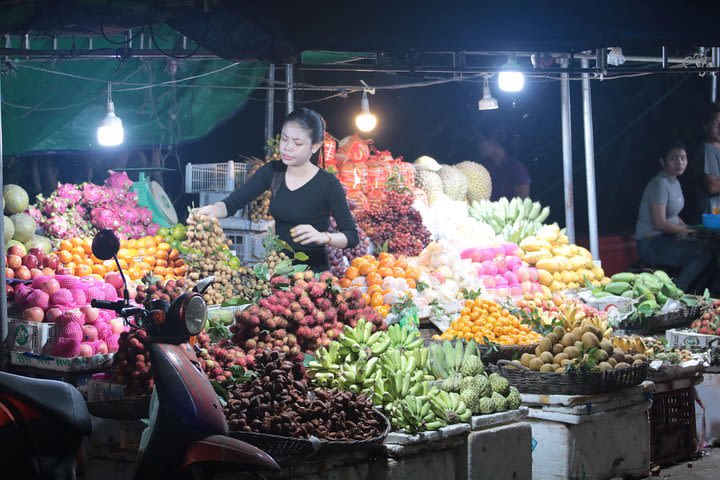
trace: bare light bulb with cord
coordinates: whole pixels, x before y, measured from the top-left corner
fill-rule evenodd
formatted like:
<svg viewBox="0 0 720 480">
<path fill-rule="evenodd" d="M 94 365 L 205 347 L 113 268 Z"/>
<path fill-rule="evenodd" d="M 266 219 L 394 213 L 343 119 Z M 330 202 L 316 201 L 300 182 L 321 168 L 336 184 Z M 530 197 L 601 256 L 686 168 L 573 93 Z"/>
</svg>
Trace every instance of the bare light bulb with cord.
<svg viewBox="0 0 720 480">
<path fill-rule="evenodd" d="M 363 132 L 369 132 L 375 129 L 377 122 L 376 116 L 370 112 L 368 96 L 368 88 L 363 89 L 363 94 L 361 102 L 361 113 L 356 116 L 355 123 L 358 129 Z"/>
<path fill-rule="evenodd" d="M 498 85 L 501 90 L 508 92 L 518 92 L 522 90 L 524 86 L 524 81 L 525 81 L 523 73 L 519 71 L 520 68 L 516 61 L 514 56 L 511 56 L 506 63 L 502 67 L 503 70 L 498 74 Z"/>
<path fill-rule="evenodd" d="M 114 103 L 113 103 L 111 95 L 111 83 L 108 81 L 108 88 L 107 107 L 106 105 L 107 112 L 106 116 L 103 118 L 97 131 L 97 140 L 100 145 L 110 147 L 122 144 L 124 140 L 124 131 L 121 119 L 115 115 Z"/>
</svg>

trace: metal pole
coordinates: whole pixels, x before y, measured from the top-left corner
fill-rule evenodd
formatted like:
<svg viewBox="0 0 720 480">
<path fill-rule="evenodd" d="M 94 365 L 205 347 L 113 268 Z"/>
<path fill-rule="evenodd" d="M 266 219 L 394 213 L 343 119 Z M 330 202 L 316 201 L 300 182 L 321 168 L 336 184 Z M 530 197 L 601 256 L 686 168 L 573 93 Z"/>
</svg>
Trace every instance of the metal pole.
<svg viewBox="0 0 720 480">
<path fill-rule="evenodd" d="M 596 188 L 594 149 L 593 116 L 592 112 L 590 75 L 583 72 L 582 77 L 583 111 L 584 131 L 585 162 L 588 210 L 589 236 L 590 238 L 590 250 L 594 260 L 600 260 L 599 249 L 597 215 Z M 582 67 L 587 68 L 589 63 L 588 60 L 584 59 L 581 62 Z"/>
<path fill-rule="evenodd" d="M 293 68 L 293 64 L 286 64 L 286 77 L 287 99 L 287 114 L 291 114 L 294 109 L 294 89 Z"/>
<path fill-rule="evenodd" d="M 6 362 L 7 351 L 6 346 L 6 340 L 8 335 L 7 296 L 5 288 L 1 288 L 0 295 L 0 370 L 4 370 Z M 0 185 L 3 185 L 3 145 L 2 138 L 3 134 L 2 121 L 2 80 L 0 74 Z M 5 267 L 5 255 L 0 254 L 0 285 L 6 286 Z M 0 252 L 5 252 L 4 231 L 4 221 L 0 225 Z"/>
<path fill-rule="evenodd" d="M 274 89 L 275 83 L 275 65 L 270 63 L 268 71 L 268 87 L 266 103 L 266 116 L 265 135 L 265 139 L 271 139 L 274 135 L 274 111 L 275 93 Z"/>
<path fill-rule="evenodd" d="M 571 104 L 569 75 L 566 73 L 561 74 L 561 106 L 562 128 L 563 166 L 564 192 L 565 209 L 566 231 L 570 243 L 575 243 L 574 207 L 573 186 L 573 181 L 571 117 Z M 565 67 L 568 65 L 568 60 L 564 60 Z"/>
<path fill-rule="evenodd" d="M 711 102 L 717 102 L 718 84 L 718 73 L 713 71 L 711 79 Z M 720 47 L 712 47 L 711 52 L 711 59 L 713 67 L 717 67 L 720 62 Z"/>
</svg>

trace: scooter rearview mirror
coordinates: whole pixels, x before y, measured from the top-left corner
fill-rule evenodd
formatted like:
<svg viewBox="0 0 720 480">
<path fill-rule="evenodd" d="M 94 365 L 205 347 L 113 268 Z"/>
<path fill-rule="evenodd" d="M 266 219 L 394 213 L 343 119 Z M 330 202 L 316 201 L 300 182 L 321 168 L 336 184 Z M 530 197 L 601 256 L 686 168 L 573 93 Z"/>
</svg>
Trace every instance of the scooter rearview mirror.
<svg viewBox="0 0 720 480">
<path fill-rule="evenodd" d="M 96 257 L 101 260 L 110 260 L 116 255 L 120 248 L 120 242 L 119 240 L 112 230 L 105 229 L 97 233 L 92 242 L 92 251 L 95 256 Z"/>
<path fill-rule="evenodd" d="M 201 294 L 205 292 L 214 282 L 215 281 L 215 277 L 214 276 L 210 276 L 202 279 L 197 283 L 193 290 Z"/>
</svg>

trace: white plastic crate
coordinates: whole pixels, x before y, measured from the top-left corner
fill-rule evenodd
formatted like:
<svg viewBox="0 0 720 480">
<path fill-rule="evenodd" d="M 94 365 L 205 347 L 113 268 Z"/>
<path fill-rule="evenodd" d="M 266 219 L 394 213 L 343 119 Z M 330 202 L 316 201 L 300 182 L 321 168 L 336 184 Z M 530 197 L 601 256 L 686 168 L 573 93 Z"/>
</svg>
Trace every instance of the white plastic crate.
<svg viewBox="0 0 720 480">
<path fill-rule="evenodd" d="M 245 230 L 255 232 L 267 232 L 274 229 L 274 221 L 266 221 L 254 222 L 247 218 L 243 218 L 236 216 L 220 219 L 220 225 L 225 230 Z"/>
<path fill-rule="evenodd" d="M 234 251 L 243 264 L 249 264 L 256 263 L 258 258 L 264 254 L 265 250 L 262 244 L 263 239 L 268 232 L 261 233 L 241 230 L 237 231 L 233 230 L 224 230 L 226 237 L 231 240 L 232 244 L 230 249 Z"/>
<path fill-rule="evenodd" d="M 230 193 L 244 184 L 248 177 L 248 173 L 251 167 L 251 164 L 229 161 L 226 163 L 202 164 L 194 164 L 188 163 L 186 166 L 186 177 L 185 193 L 197 193 L 205 191 L 220 192 Z"/>
</svg>

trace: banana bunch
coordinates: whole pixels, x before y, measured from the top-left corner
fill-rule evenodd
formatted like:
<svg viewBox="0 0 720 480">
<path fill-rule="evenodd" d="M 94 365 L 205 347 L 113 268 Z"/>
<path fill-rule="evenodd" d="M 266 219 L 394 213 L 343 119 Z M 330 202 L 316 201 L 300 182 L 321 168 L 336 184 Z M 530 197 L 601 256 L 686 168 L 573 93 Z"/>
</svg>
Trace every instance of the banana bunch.
<svg viewBox="0 0 720 480">
<path fill-rule="evenodd" d="M 453 424 L 463 422 L 468 422 L 471 418 L 472 412 L 461 399 L 459 393 L 449 393 L 445 391 L 433 389 L 428 396 L 435 414 L 439 419 L 447 424 Z"/>
<path fill-rule="evenodd" d="M 308 365 L 308 376 L 317 387 L 328 388 L 332 388 L 341 372 L 341 368 L 340 364 L 343 360 L 340 354 L 340 342 L 331 342 L 328 348 L 322 347 L 315 352 L 315 360 L 310 361 Z"/>
<path fill-rule="evenodd" d="M 397 403 L 393 410 L 391 417 L 391 422 L 394 429 L 403 430 L 411 434 L 429 430 L 436 430 L 444 426 L 445 422 L 438 418 L 433 409 L 431 402 L 427 401 L 427 398 L 412 396 L 407 396 Z"/>
<path fill-rule="evenodd" d="M 648 349 L 642 337 L 635 335 L 631 336 L 616 336 L 612 338 L 612 342 L 613 346 L 619 348 L 628 353 L 632 352 L 636 354 L 644 354 L 648 353 Z"/>
<path fill-rule="evenodd" d="M 429 372 L 438 379 L 445 379 L 450 377 L 454 374 L 460 372 L 461 367 L 465 359 L 470 356 L 476 356 L 480 357 L 480 353 L 477 348 L 477 345 L 473 339 L 464 346 L 462 341 L 457 340 L 454 345 L 446 339 L 442 344 L 438 343 L 431 343 L 428 349 L 430 355 L 429 364 Z"/>
<path fill-rule="evenodd" d="M 390 340 L 389 347 L 395 349 L 402 351 L 413 350 L 417 349 L 423 346 L 424 342 L 417 329 L 410 329 L 405 326 L 395 324 L 388 327 L 387 334 Z"/>
<path fill-rule="evenodd" d="M 428 381 L 434 379 L 418 366 L 427 362 L 428 354 L 426 349 L 420 349 L 416 351 L 401 353 L 397 350 L 391 349 L 383 355 L 380 361 L 380 370 L 376 373 L 373 390 L 373 402 L 377 405 L 381 405 L 385 408 L 409 395 L 419 396 L 426 395 L 429 391 Z"/>
<path fill-rule="evenodd" d="M 339 353 L 341 357 L 348 357 L 348 355 L 355 355 L 364 350 L 368 353 L 374 356 L 382 355 L 391 345 L 391 338 L 388 332 L 378 330 L 372 334 L 373 324 L 360 318 L 355 328 L 345 325 L 342 332 L 337 339 L 340 344 L 340 349 Z"/>
<path fill-rule="evenodd" d="M 581 307 L 574 303 L 570 302 L 569 304 L 564 304 L 559 308 L 560 312 L 555 316 L 563 321 L 563 326 L 568 332 L 578 327 L 582 327 L 586 325 L 590 325 L 596 328 L 602 334 L 603 338 L 611 338 L 613 331 L 607 320 L 602 319 L 596 315 L 588 316 Z"/>
<path fill-rule="evenodd" d="M 469 208 L 469 214 L 476 219 L 491 226 L 497 235 L 502 235 L 506 241 L 518 243 L 527 237 L 533 235 L 541 228 L 543 223 L 548 217 L 550 212 L 549 207 L 543 208 L 539 202 L 532 202 L 529 198 L 521 199 L 516 197 L 509 201 L 504 197 L 495 202 L 487 200 L 473 201 Z"/>
<path fill-rule="evenodd" d="M 376 380 L 376 374 L 379 370 L 379 357 L 374 357 L 368 358 L 367 352 L 360 350 L 358 361 L 351 363 L 344 363 L 340 368 L 340 372 L 335 381 L 333 386 L 345 391 L 349 391 L 352 393 L 363 393 L 372 394 L 372 388 Z"/>
</svg>

